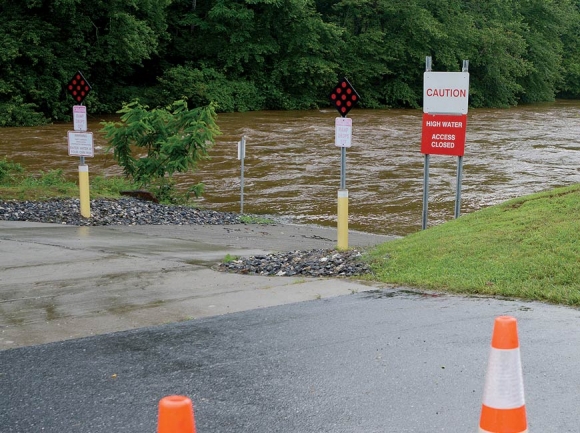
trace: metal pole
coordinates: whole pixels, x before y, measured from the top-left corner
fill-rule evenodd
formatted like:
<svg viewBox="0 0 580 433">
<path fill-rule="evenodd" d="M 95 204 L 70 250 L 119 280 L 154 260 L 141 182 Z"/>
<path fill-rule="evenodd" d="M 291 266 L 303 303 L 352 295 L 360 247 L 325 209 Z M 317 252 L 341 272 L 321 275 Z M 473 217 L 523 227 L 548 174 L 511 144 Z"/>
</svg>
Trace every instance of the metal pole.
<svg viewBox="0 0 580 433">
<path fill-rule="evenodd" d="M 430 155 L 425 153 L 424 162 L 424 168 L 423 191 L 423 199 L 422 222 L 422 230 L 425 230 L 427 227 L 428 211 L 429 189 L 429 169 Z M 427 55 L 425 64 L 426 72 L 430 72 L 432 69 L 432 57 Z"/>
<path fill-rule="evenodd" d="M 460 216 L 461 198 L 462 177 L 463 165 L 463 156 L 458 156 L 457 174 L 456 189 L 455 215 L 456 220 Z M 463 60 L 462 68 L 462 72 L 468 72 L 469 66 L 469 60 Z"/>
<path fill-rule="evenodd" d="M 346 189 L 346 149 L 345 147 L 341 147 L 341 174 L 340 185 L 340 189 Z"/>
<path fill-rule="evenodd" d="M 241 201 L 240 199 L 241 208 L 240 213 L 243 214 L 244 212 L 244 159 L 241 159 Z"/>
<path fill-rule="evenodd" d="M 455 219 L 459 218 L 460 214 L 461 195 L 461 191 L 462 175 L 463 156 L 458 156 L 457 175 L 456 193 L 455 210 Z"/>
<path fill-rule="evenodd" d="M 430 155 L 425 153 L 424 164 L 424 168 L 423 191 L 423 201 L 422 224 L 422 230 L 425 230 L 427 227 L 428 207 L 429 191 L 429 167 Z"/>
<path fill-rule="evenodd" d="M 240 213 L 243 214 L 244 212 L 244 170 L 245 148 L 245 137 L 243 136 L 240 143 L 240 147 L 241 147 L 239 151 L 240 153 L 241 167 L 241 197 L 240 202 L 241 208 Z"/>
</svg>

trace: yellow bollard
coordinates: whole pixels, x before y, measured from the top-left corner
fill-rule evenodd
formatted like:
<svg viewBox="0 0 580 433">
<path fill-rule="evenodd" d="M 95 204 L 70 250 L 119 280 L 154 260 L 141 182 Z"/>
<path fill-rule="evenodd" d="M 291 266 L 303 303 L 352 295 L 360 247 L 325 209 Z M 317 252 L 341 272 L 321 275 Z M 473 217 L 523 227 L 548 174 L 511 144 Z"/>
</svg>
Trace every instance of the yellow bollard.
<svg viewBox="0 0 580 433">
<path fill-rule="evenodd" d="M 79 179 L 80 201 L 80 212 L 82 217 L 86 218 L 90 218 L 91 215 L 90 208 L 89 178 L 88 165 L 79 165 Z"/>
<path fill-rule="evenodd" d="M 337 249 L 342 250 L 348 249 L 348 189 L 340 189 L 338 192 L 338 224 L 337 228 L 338 234 L 338 238 Z"/>
</svg>

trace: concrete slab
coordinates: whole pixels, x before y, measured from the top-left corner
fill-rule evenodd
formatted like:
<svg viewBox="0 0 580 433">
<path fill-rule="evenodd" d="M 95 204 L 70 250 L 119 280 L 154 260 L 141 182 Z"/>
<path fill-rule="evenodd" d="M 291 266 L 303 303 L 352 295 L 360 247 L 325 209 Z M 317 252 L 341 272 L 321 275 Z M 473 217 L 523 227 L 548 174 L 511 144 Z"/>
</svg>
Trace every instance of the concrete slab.
<svg viewBox="0 0 580 433">
<path fill-rule="evenodd" d="M 336 242 L 334 230 L 312 226 L 280 225 L 189 226 L 142 226 L 78 227 L 62 225 L 0 221 L 0 350 L 204 317 L 365 291 L 372 287 L 364 283 L 343 279 L 245 276 L 217 272 L 212 267 L 227 255 L 245 256 L 300 249 L 333 248 Z M 360 246 L 367 246 L 390 240 L 387 236 L 353 233 L 350 238 Z"/>
</svg>

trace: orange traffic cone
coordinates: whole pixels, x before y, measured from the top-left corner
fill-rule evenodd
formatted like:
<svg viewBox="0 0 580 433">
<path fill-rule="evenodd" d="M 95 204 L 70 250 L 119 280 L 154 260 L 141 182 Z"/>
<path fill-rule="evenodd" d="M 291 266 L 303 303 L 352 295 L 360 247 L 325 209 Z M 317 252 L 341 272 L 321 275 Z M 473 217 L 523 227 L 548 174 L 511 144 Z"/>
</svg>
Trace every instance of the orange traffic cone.
<svg viewBox="0 0 580 433">
<path fill-rule="evenodd" d="M 480 433 L 528 433 L 523 381 L 516 318 L 508 316 L 500 316 L 495 319 L 490 352 L 483 396 L 483 401 L 479 429 Z"/>
<path fill-rule="evenodd" d="M 159 403 L 158 422 L 157 433 L 196 433 L 193 406 L 192 402 L 188 397 L 176 395 L 172 395 L 162 398 Z"/>
</svg>

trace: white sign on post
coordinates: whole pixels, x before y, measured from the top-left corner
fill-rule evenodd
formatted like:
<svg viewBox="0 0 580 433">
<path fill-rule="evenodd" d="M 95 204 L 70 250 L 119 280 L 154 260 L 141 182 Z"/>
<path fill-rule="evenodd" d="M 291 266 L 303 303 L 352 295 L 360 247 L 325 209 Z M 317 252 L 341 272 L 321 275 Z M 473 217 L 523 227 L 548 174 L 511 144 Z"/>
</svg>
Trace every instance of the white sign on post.
<svg viewBox="0 0 580 433">
<path fill-rule="evenodd" d="M 87 119 L 86 106 L 79 105 L 75 105 L 73 108 L 73 125 L 74 131 L 87 131 Z"/>
<path fill-rule="evenodd" d="M 69 156 L 94 157 L 93 132 L 80 132 L 68 131 L 67 135 L 68 137 L 68 148 Z"/>
<path fill-rule="evenodd" d="M 335 123 L 335 146 L 340 147 L 351 147 L 352 141 L 352 118 L 344 118 L 336 118 Z"/>
<path fill-rule="evenodd" d="M 423 112 L 433 114 L 467 114 L 468 110 L 469 80 L 469 72 L 424 72 Z"/>
</svg>

